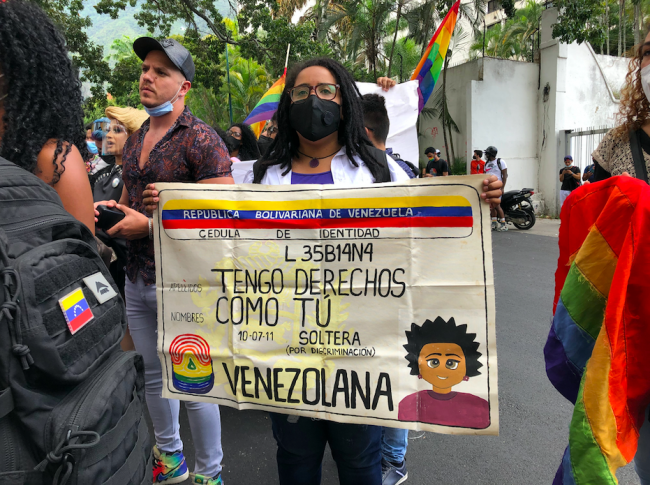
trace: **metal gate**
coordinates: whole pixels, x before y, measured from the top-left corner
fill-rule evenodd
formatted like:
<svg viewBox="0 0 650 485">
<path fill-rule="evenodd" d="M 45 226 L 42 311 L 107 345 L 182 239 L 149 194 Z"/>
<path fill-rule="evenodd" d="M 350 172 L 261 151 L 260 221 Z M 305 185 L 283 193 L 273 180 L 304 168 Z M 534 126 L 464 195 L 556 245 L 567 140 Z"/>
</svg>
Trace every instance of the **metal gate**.
<svg viewBox="0 0 650 485">
<path fill-rule="evenodd" d="M 598 128 L 591 128 L 565 131 L 565 140 L 566 154 L 572 156 L 574 160 L 574 165 L 580 168 L 582 174 L 585 168 L 592 163 L 592 153 L 598 147 L 604 136 L 611 128 L 603 126 Z"/>
</svg>

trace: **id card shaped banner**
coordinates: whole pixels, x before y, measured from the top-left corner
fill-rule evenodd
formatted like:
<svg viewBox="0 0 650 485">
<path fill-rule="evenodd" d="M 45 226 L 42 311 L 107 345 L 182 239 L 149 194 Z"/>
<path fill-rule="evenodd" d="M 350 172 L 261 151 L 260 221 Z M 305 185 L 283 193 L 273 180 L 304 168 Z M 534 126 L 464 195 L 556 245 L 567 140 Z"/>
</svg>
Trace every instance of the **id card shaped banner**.
<svg viewBox="0 0 650 485">
<path fill-rule="evenodd" d="M 158 348 L 163 370 L 163 397 L 217 403 L 241 409 L 257 409 L 332 420 L 458 434 L 498 434 L 498 415 L 495 313 L 489 208 L 479 199 L 483 176 L 433 178 L 363 187 L 160 184 L 160 206 L 154 217 L 158 308 Z"/>
</svg>

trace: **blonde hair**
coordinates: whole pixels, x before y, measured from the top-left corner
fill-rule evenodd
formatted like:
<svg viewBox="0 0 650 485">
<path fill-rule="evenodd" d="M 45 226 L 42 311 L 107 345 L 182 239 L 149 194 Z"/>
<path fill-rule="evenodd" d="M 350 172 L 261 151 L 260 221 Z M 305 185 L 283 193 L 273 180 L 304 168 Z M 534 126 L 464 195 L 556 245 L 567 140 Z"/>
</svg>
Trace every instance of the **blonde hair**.
<svg viewBox="0 0 650 485">
<path fill-rule="evenodd" d="M 141 110 L 130 107 L 109 106 L 105 110 L 106 117 L 119 121 L 126 129 L 129 136 L 139 129 L 144 122 L 149 116 L 144 110 Z"/>
</svg>

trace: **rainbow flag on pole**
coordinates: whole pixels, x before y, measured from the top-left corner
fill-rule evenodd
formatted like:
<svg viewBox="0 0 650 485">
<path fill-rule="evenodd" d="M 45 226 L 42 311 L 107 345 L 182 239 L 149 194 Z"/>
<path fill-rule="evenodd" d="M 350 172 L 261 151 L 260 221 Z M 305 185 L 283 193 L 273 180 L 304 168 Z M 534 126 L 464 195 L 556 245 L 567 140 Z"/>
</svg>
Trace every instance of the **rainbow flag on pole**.
<svg viewBox="0 0 650 485">
<path fill-rule="evenodd" d="M 258 139 L 262 131 L 267 120 L 269 120 L 277 110 L 282 92 L 284 89 L 286 77 L 286 67 L 283 74 L 263 96 L 249 115 L 244 121 L 244 123 L 250 125 Z"/>
<path fill-rule="evenodd" d="M 458 0 L 449 11 L 433 36 L 423 56 L 413 74 L 410 80 L 419 80 L 419 86 L 418 91 L 419 97 L 419 111 L 422 111 L 433 91 L 440 74 L 442 70 L 445 58 L 458 17 L 461 0 Z"/>
<path fill-rule="evenodd" d="M 562 208 L 559 241 L 560 253 L 556 275 L 556 288 L 554 317 L 544 351 L 547 375 L 558 391 L 575 405 L 569 431 L 569 441 L 553 485 L 612 485 L 617 483 L 616 470 L 632 461 L 636 452 L 640 428 L 647 418 L 645 411 L 650 402 L 650 354 L 647 349 L 650 339 L 650 306 L 647 301 L 650 290 L 650 186 L 632 177 L 615 177 L 599 183 L 586 185 L 573 192 Z"/>
</svg>

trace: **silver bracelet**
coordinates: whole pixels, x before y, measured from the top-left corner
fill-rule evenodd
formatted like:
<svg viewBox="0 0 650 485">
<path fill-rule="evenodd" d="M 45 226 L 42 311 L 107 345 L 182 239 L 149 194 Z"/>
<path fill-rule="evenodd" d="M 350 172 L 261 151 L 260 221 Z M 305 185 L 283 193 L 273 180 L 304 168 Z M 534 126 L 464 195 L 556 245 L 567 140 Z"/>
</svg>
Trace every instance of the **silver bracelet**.
<svg viewBox="0 0 650 485">
<path fill-rule="evenodd" d="M 153 222 L 152 218 L 149 218 L 148 221 L 149 239 L 152 240 L 153 240 Z"/>
</svg>

